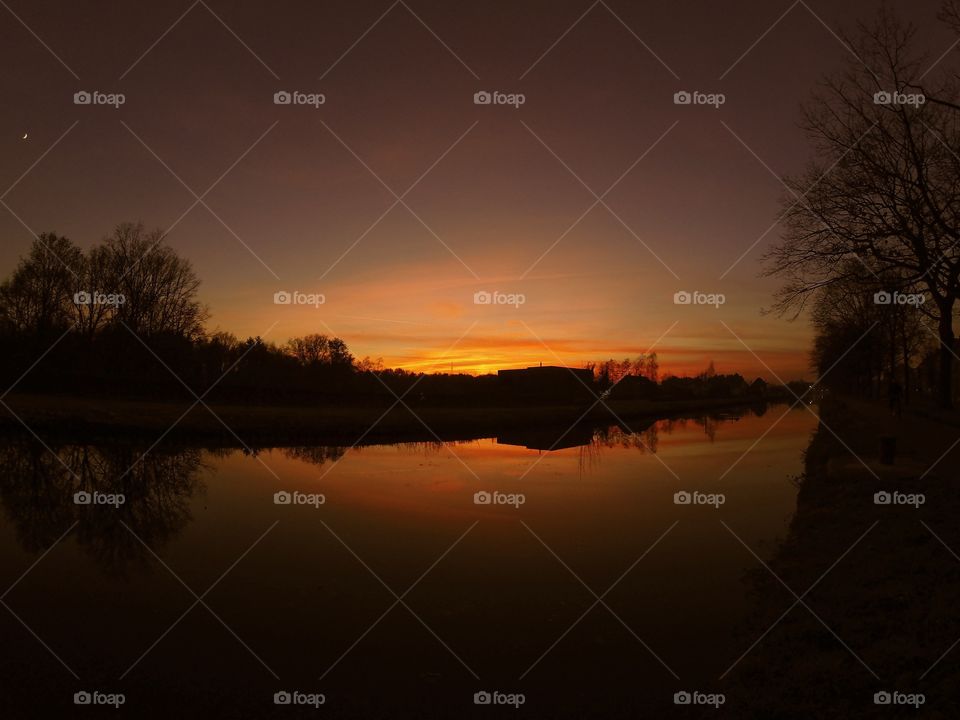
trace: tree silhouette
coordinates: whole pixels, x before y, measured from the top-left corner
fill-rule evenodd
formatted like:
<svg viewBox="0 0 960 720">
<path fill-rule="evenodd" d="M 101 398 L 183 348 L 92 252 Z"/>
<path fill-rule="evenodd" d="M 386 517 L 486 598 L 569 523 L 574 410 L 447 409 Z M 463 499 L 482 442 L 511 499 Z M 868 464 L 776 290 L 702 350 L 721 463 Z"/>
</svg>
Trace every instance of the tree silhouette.
<svg viewBox="0 0 960 720">
<path fill-rule="evenodd" d="M 73 295 L 77 288 L 77 282 L 84 272 L 85 260 L 81 250 L 68 239 L 53 233 L 43 233 L 34 240 L 26 257 L 21 259 L 11 278 L 0 284 L 0 325 L 10 331 L 41 339 L 61 333 L 75 321 Z"/>
<path fill-rule="evenodd" d="M 823 288 L 857 278 L 863 269 L 893 290 L 925 293 L 929 301 L 921 307 L 935 322 L 940 343 L 938 401 L 945 408 L 952 404 L 951 376 L 954 347 L 953 314 L 960 287 L 960 132 L 960 114 L 940 103 L 926 103 L 911 94 L 911 85 L 929 65 L 915 50 L 915 29 L 883 10 L 873 25 L 860 27 L 858 35 L 848 41 L 858 58 L 850 58 L 842 72 L 825 80 L 822 89 L 805 108 L 803 126 L 815 149 L 815 159 L 803 175 L 786 181 L 792 192 L 784 198 L 786 228 L 781 242 L 767 254 L 765 273 L 785 280 L 776 297 L 776 311 L 799 313 Z M 938 96 L 953 97 L 956 82 L 945 73 L 932 89 Z M 848 260 L 857 260 L 857 269 Z"/>
</svg>

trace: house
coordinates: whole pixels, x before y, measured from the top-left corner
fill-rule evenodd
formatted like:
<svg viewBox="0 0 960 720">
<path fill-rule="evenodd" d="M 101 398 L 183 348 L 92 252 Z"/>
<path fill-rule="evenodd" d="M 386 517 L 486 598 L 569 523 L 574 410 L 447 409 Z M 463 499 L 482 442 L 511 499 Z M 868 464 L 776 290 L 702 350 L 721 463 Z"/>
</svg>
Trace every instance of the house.
<svg viewBox="0 0 960 720">
<path fill-rule="evenodd" d="M 596 397 L 592 370 L 554 366 L 539 366 L 522 369 L 498 371 L 498 381 L 500 392 L 509 397 L 520 400 L 533 400 L 558 404 L 588 401 Z"/>
<path fill-rule="evenodd" d="M 594 434 L 592 426 L 579 424 L 574 426 L 537 427 L 526 429 L 518 429 L 499 434 L 496 439 L 497 445 L 506 445 L 521 446 L 527 449 L 545 451 L 559 450 L 588 445 L 592 442 Z"/>
</svg>

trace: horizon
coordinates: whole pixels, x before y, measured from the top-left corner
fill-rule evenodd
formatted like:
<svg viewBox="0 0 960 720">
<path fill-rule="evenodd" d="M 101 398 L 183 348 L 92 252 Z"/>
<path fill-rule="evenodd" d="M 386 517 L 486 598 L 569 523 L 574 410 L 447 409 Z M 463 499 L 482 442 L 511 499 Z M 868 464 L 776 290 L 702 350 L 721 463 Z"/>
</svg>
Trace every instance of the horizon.
<svg viewBox="0 0 960 720">
<path fill-rule="evenodd" d="M 316 331 L 345 338 L 358 357 L 383 358 L 384 365 L 418 369 L 447 366 L 474 373 L 544 361 L 570 365 L 655 351 L 672 373 L 695 374 L 712 360 L 725 369 L 767 379 L 809 377 L 810 324 L 763 314 L 778 283 L 760 276 L 759 259 L 778 237 L 782 177 L 801 173 L 810 149 L 797 124 L 797 107 L 847 53 L 834 33 L 869 13 L 872 3 L 865 0 L 838 7 L 783 11 L 755 1 L 681 18 L 673 10 L 556 4 L 531 24 L 528 9 L 470 10 L 468 23 L 437 3 L 419 8 L 331 5 L 264 17 L 249 7 L 223 13 L 196 5 L 179 19 L 161 7 L 122 10 L 103 19 L 102 33 L 116 38 L 114 47 L 94 49 L 73 33 L 83 11 L 40 4 L 21 11 L 24 23 L 43 28 L 43 43 L 15 26 L 4 40 L 26 71 L 10 78 L 10 94 L 30 101 L 0 120 L 6 154 L 0 266 L 7 276 L 38 231 L 56 229 L 86 249 L 125 218 L 164 229 L 169 245 L 192 262 L 203 282 L 200 298 L 212 309 L 209 328 L 280 340 Z M 934 48 L 948 48 L 951 40 L 931 9 L 906 12 Z M 321 293 L 322 307 L 277 307 L 270 300 L 279 291 Z M 672 297 L 682 291 L 725 296 L 722 307 L 677 306 Z M 475 104 L 477 92 L 522 93 L 523 105 Z M 75 104 L 74 93 L 123 93 L 123 105 Z M 524 305 L 477 305 L 475 292 L 524 295 Z M 274 104 L 276 92 L 322 93 L 323 104 Z M 723 105 L 682 104 L 674 96 L 683 92 L 721 93 Z M 497 54 L 487 51 L 488 35 L 502 39 Z M 317 38 L 290 31 L 311 26 Z"/>
<path fill-rule="evenodd" d="M 381 362 L 383 368 L 430 374 L 463 374 L 476 376 L 496 373 L 500 370 L 546 366 L 581 368 L 593 363 L 655 355 L 659 364 L 659 377 L 695 377 L 713 365 L 718 374 L 740 374 L 747 378 L 761 378 L 772 385 L 806 380 L 805 374 L 788 377 L 776 376 L 766 365 L 774 354 L 768 352 L 763 360 L 755 359 L 759 372 L 752 374 L 732 365 L 718 364 L 716 358 L 725 354 L 715 346 L 710 348 L 673 346 L 662 339 L 674 329 L 676 324 L 667 330 L 656 343 L 643 349 L 638 346 L 623 345 L 605 346 L 618 354 L 603 356 L 598 352 L 580 349 L 589 342 L 578 338 L 569 338 L 548 343 L 542 338 L 526 339 L 501 335 L 494 338 L 471 337 L 465 343 L 466 334 L 439 358 L 412 356 L 393 358 L 374 356 L 355 347 L 348 338 L 337 335 L 326 320 L 319 318 L 313 321 L 319 325 L 311 328 L 306 320 L 307 334 L 319 334 L 344 340 L 357 361 Z M 281 306 L 289 304 L 308 314 L 315 313 L 326 304 L 323 294 L 281 290 L 274 294 L 274 304 Z M 301 334 L 278 338 L 269 333 L 246 335 L 212 324 L 208 319 L 204 326 L 208 338 L 220 333 L 231 334 L 239 340 L 256 339 L 282 347 Z M 499 352 L 496 360 L 478 355 L 482 348 L 496 348 Z M 518 332 L 533 332 L 520 319 Z M 727 355 L 741 360 L 742 347 Z M 506 354 L 517 348 L 522 348 L 515 358 Z M 88 288 L 89 292 L 105 292 L 105 288 Z M 677 357 L 689 357 L 686 362 L 676 360 Z M 198 300 L 203 306 L 203 297 L 200 291 Z M 211 307 L 210 318 L 216 316 Z"/>
</svg>

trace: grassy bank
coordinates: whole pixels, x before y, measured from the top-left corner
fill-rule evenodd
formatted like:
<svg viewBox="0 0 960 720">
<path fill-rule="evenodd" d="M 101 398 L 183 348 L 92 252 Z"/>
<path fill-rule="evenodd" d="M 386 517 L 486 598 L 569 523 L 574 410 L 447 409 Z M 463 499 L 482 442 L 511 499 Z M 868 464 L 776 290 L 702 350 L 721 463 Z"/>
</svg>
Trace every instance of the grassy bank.
<svg viewBox="0 0 960 720">
<path fill-rule="evenodd" d="M 579 418 L 579 425 L 625 423 L 630 430 L 641 431 L 658 418 L 710 412 L 757 404 L 755 400 L 746 403 L 743 398 L 663 401 L 608 402 L 609 410 L 600 404 L 588 412 L 584 406 L 533 406 L 472 408 L 414 407 L 412 412 L 401 405 L 394 408 L 343 406 L 319 406 L 210 405 L 213 413 L 200 404 L 191 409 L 192 402 L 165 402 L 67 396 L 11 395 L 4 399 L 10 410 L 0 407 L 0 432 L 27 432 L 25 425 L 35 432 L 76 437 L 123 437 L 155 439 L 166 431 L 169 439 L 236 446 L 242 442 L 252 445 L 279 445 L 309 442 L 351 445 L 361 439 L 365 442 L 460 440 L 526 431 L 554 431 L 553 437 L 559 439 Z"/>
<path fill-rule="evenodd" d="M 924 693 L 926 701 L 918 716 L 953 718 L 959 685 L 960 647 L 949 649 L 960 636 L 960 553 L 957 483 L 960 453 L 952 444 L 959 436 L 955 426 L 908 411 L 899 422 L 881 405 L 832 398 L 822 408 L 825 425 L 820 427 L 806 455 L 806 470 L 788 538 L 769 565 L 774 574 L 759 566 L 750 583 L 756 591 L 757 615 L 743 631 L 743 651 L 760 637 L 764 638 L 727 675 L 728 705 L 751 708 L 739 717 L 820 718 L 887 718 L 918 715 L 914 708 L 874 705 L 874 692 Z M 875 492 L 921 493 L 926 501 L 920 506 L 874 504 Z M 899 453 L 892 468 L 878 464 L 879 437 L 896 437 Z"/>
</svg>

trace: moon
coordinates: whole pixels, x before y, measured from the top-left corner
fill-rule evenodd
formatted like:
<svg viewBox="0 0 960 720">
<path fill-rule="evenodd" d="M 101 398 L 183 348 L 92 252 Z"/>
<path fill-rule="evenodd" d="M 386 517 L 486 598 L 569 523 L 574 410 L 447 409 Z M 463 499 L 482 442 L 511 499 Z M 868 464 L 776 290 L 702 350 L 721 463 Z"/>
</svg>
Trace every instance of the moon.
<svg viewBox="0 0 960 720">
<path fill-rule="evenodd" d="M 28 139 L 28 133 L 24 133 L 22 137 L 23 141 L 24 140 Z"/>
</svg>

